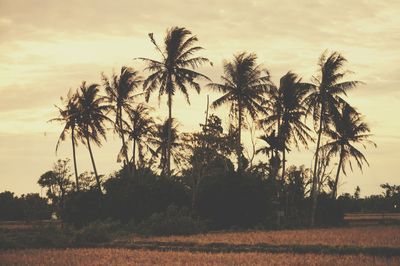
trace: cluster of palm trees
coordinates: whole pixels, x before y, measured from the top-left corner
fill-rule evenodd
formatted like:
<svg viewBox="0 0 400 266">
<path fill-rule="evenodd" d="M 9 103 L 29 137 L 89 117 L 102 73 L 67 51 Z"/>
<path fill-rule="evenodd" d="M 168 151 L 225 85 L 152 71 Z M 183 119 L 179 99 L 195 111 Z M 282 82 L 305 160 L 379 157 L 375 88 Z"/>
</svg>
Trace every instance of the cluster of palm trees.
<svg viewBox="0 0 400 266">
<path fill-rule="evenodd" d="M 290 72 L 281 77 L 279 87 L 271 81 L 269 71 L 257 62 L 257 55 L 250 53 L 239 53 L 229 62 L 224 62 L 224 72 L 219 83 L 212 82 L 207 76 L 195 70 L 202 65 L 210 62 L 207 58 L 195 55 L 204 48 L 197 46 L 198 38 L 185 28 L 173 27 L 167 31 L 163 46 L 158 45 L 152 34 L 148 34 L 161 59 L 135 58 L 146 63 L 147 78 L 142 78 L 137 70 L 127 67 L 122 67 L 120 75 L 114 75 L 110 78 L 102 75 L 105 96 L 100 96 L 100 86 L 96 84 L 86 85 L 85 81 L 76 92 L 67 96 L 64 108 L 59 108 L 60 116 L 53 120 L 62 121 L 64 125 L 57 147 L 67 134 L 71 135 L 77 190 L 79 185 L 76 163 L 75 148 L 78 142 L 84 143 L 89 151 L 99 190 L 101 191 L 100 181 L 90 144 L 101 145 L 101 140 L 106 138 L 106 123 L 112 124 L 114 131 L 121 137 L 121 149 L 118 155 L 118 160 L 123 162 L 125 168 L 135 177 L 137 163 L 143 164 L 146 152 L 159 157 L 162 176 L 171 177 L 171 158 L 174 159 L 174 146 L 179 145 L 177 126 L 172 114 L 173 98 L 178 90 L 183 93 L 189 103 L 189 89 L 192 88 L 199 93 L 201 80 L 208 82 L 207 87 L 223 94 L 210 105 L 214 108 L 230 103 L 230 113 L 235 134 L 237 167 L 239 173 L 245 170 L 242 135 L 242 129 L 246 128 L 247 116 L 253 121 L 263 133 L 260 137 L 266 144 L 256 152 L 263 152 L 269 155 L 272 171 L 284 181 L 286 173 L 286 155 L 290 152 L 293 145 L 297 148 L 301 145 L 307 148 L 310 141 L 314 142 L 316 137 L 311 195 L 313 199 L 314 212 L 321 180 L 317 167 L 321 161 L 321 153 L 329 159 L 339 156 L 337 171 L 331 197 L 336 198 L 339 177 L 341 169 L 345 173 L 345 164 L 351 165 L 351 158 L 355 159 L 360 169 L 367 160 L 356 147 L 356 143 L 373 143 L 368 140 L 370 129 L 362 120 L 361 114 L 345 100 L 346 93 L 362 82 L 356 81 L 342 81 L 349 72 L 343 69 L 346 59 L 339 53 L 323 53 L 319 61 L 319 74 L 309 83 L 304 82 L 297 74 Z M 143 94 L 147 103 L 152 93 L 158 91 L 158 97 L 167 96 L 168 118 L 158 125 L 150 115 L 151 109 L 145 103 L 135 100 Z M 128 155 L 128 142 L 132 141 L 132 157 Z M 311 116 L 313 124 L 306 121 Z M 110 113 L 116 118 L 111 120 Z"/>
</svg>

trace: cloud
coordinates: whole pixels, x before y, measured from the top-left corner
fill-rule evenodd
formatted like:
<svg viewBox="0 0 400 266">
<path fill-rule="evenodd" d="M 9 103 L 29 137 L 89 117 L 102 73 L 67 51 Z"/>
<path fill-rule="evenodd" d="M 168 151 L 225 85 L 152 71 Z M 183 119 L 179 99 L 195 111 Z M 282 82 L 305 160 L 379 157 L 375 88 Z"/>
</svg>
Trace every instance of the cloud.
<svg viewBox="0 0 400 266">
<path fill-rule="evenodd" d="M 366 177 L 371 179 L 380 171 L 394 176 L 395 170 L 386 170 L 382 164 L 387 161 L 385 154 L 395 154 L 394 147 L 398 148 L 399 124 L 396 116 L 399 111 L 400 91 L 399 69 L 400 53 L 398 46 L 400 42 L 399 17 L 400 2 L 395 0 L 370 1 L 366 0 L 350 1 L 340 0 L 336 1 L 228 0 L 224 1 L 204 0 L 169 1 L 161 0 L 135 1 L 128 0 L 112 1 L 101 0 L 69 1 L 0 0 L 0 114 L 1 132 L 11 134 L 10 138 L 0 137 L 0 143 L 5 143 L 15 135 L 59 131 L 59 125 L 50 125 L 45 121 L 57 114 L 53 104 L 59 103 L 59 97 L 66 94 L 70 88 L 77 88 L 81 81 L 100 82 L 100 74 L 103 70 L 109 76 L 113 69 L 117 72 L 123 64 L 141 69 L 142 65 L 132 59 L 138 55 L 157 59 L 157 55 L 146 34 L 153 31 L 157 41 L 162 42 L 166 28 L 177 25 L 187 27 L 199 37 L 201 46 L 205 48 L 204 54 L 214 62 L 214 67 L 205 67 L 200 70 L 218 83 L 222 70 L 223 59 L 230 60 L 235 52 L 246 51 L 257 53 L 260 62 L 269 69 L 275 82 L 289 70 L 295 71 L 307 81 L 317 72 L 317 58 L 326 49 L 340 51 L 348 60 L 347 68 L 356 72 L 350 78 L 368 83 L 351 93 L 350 100 L 366 115 L 378 142 L 389 141 L 372 153 L 374 160 L 379 161 L 373 171 L 366 171 Z M 180 93 L 174 100 L 173 112 L 182 123 L 182 130 L 194 130 L 203 121 L 206 93 L 214 100 L 218 95 L 205 89 L 198 97 L 194 91 L 190 92 L 192 104 L 189 108 Z M 50 141 L 30 136 L 25 140 L 15 139 L 20 151 L 35 141 L 35 153 L 46 152 L 46 160 L 51 160 L 53 153 L 48 147 Z M 164 117 L 166 113 L 165 98 L 158 106 L 156 94 L 151 102 L 156 108 L 156 116 Z M 109 152 L 100 151 L 99 158 L 107 168 L 111 168 Z M 310 156 L 307 152 L 294 155 L 295 160 L 309 162 Z M 9 183 L 24 174 L 9 168 L 6 173 L 12 176 Z M 44 166 L 39 171 L 33 158 L 30 166 L 38 175 Z M 19 165 L 18 154 L 13 154 L 13 165 Z M 217 113 L 225 119 L 226 109 L 218 109 Z M 1 168 L 7 168 L 7 156 L 3 156 L 4 164 Z M 348 189 L 359 180 L 353 180 L 347 185 Z M 7 145 L 12 150 L 14 146 Z"/>
</svg>

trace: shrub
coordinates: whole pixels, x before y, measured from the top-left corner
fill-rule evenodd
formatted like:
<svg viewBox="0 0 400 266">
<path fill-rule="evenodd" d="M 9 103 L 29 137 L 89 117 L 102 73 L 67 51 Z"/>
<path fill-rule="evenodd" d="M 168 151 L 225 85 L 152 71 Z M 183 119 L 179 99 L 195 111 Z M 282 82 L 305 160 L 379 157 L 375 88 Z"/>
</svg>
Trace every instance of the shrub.
<svg viewBox="0 0 400 266">
<path fill-rule="evenodd" d="M 265 190 L 265 185 L 259 176 L 251 174 L 244 174 L 240 175 L 234 172 L 230 172 L 215 176 L 209 176 L 204 178 L 199 185 L 199 192 L 197 210 L 201 218 L 210 221 L 210 228 L 217 229 L 229 228 L 233 226 L 244 228 L 249 228 L 265 221 L 267 213 L 270 208 Z"/>
<path fill-rule="evenodd" d="M 65 222 L 73 225 L 79 228 L 92 222 L 102 218 L 102 199 L 99 193 L 95 188 L 91 190 L 87 191 L 74 192 L 70 193 L 66 199 L 64 208 L 62 214 L 62 218 Z"/>
<path fill-rule="evenodd" d="M 110 178 L 104 185 L 107 192 L 105 196 L 105 216 L 125 222 L 132 220 L 140 222 L 149 217 L 154 213 L 157 213 L 165 211 L 169 205 L 175 205 L 179 207 L 187 207 L 190 203 L 189 196 L 185 189 L 184 185 L 176 181 L 152 176 L 148 176 L 145 180 L 143 177 L 142 182 L 134 182 L 133 178 L 121 177 Z"/>
<path fill-rule="evenodd" d="M 141 223 L 138 227 L 138 232 L 145 235 L 185 235 L 194 234 L 206 231 L 206 225 L 198 219 L 192 217 L 189 213 L 188 209 L 185 208 L 181 209 L 174 205 L 170 205 L 164 212 L 156 213 L 152 215 Z"/>
<path fill-rule="evenodd" d="M 315 218 L 316 224 L 323 226 L 329 226 L 342 225 L 344 222 L 344 212 L 339 201 L 334 200 L 330 198 L 330 195 L 323 193 L 325 194 L 320 194 L 318 197 L 318 203 L 316 212 L 316 216 Z"/>
<path fill-rule="evenodd" d="M 74 242 L 77 244 L 100 243 L 109 242 L 111 239 L 111 234 L 119 229 L 120 223 L 114 221 L 108 220 L 103 221 L 96 221 L 84 227 L 76 232 Z"/>
</svg>

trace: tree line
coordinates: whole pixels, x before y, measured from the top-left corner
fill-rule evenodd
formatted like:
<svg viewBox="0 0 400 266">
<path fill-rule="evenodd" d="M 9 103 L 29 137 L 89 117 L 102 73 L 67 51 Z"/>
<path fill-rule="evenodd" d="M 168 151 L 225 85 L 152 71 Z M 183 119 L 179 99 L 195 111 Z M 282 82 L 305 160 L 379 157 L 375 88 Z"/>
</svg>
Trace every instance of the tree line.
<svg viewBox="0 0 400 266">
<path fill-rule="evenodd" d="M 289 198 L 296 195 L 288 186 L 293 185 L 293 189 L 302 189 L 302 197 L 308 199 L 306 208 L 310 209 L 308 220 L 314 226 L 318 202 L 321 193 L 334 201 L 337 197 L 340 175 L 355 162 L 360 169 L 369 162 L 358 146 L 365 147 L 369 144 L 376 146 L 370 139 L 370 129 L 360 112 L 346 100 L 347 93 L 363 83 L 346 79 L 350 71 L 345 69 L 346 59 L 338 52 L 324 52 L 318 60 L 318 73 L 308 82 L 291 70 L 280 78 L 279 85 L 272 82 L 269 70 L 257 62 L 257 54 L 242 52 L 234 55 L 232 59 L 223 63 L 223 74 L 217 83 L 197 70 L 204 64 L 212 64 L 208 58 L 197 55 L 203 48 L 198 46 L 199 38 L 186 28 L 174 27 L 167 30 L 162 46 L 149 34 L 150 41 L 159 55 L 159 59 L 137 57 L 146 64 L 143 74 L 131 67 L 122 67 L 120 73 L 108 76 L 103 73 L 101 77 L 102 84 L 83 82 L 77 90 L 69 92 L 61 107 L 57 107 L 60 115 L 52 120 L 63 124 L 63 129 L 56 146 L 56 151 L 61 142 L 67 139 L 71 141 L 75 183 L 71 185 L 76 192 L 87 190 L 82 184 L 84 178 L 78 172 L 76 146 L 81 143 L 87 148 L 93 168 L 93 186 L 100 197 L 104 197 L 105 182 L 98 171 L 91 145 L 101 146 L 106 139 L 109 124 L 120 139 L 121 147 L 116 159 L 122 164 L 122 169 L 117 176 L 130 179 L 137 187 L 149 171 L 159 179 L 179 181 L 191 195 L 191 209 L 199 208 L 198 196 L 201 192 L 201 184 L 209 176 L 223 176 L 227 173 L 243 178 L 250 175 L 256 175 L 263 181 L 268 181 L 269 191 L 270 202 L 278 202 L 278 209 L 289 210 Z M 198 132 L 180 133 L 178 120 L 173 115 L 174 97 L 179 90 L 190 105 L 189 90 L 194 89 L 198 94 L 201 89 L 200 81 L 207 82 L 206 88 L 222 94 L 214 101 L 207 105 L 205 119 Z M 287 155 L 293 148 L 308 147 L 310 143 L 316 143 L 312 168 L 287 166 Z M 153 109 L 147 104 L 152 94 L 167 98 L 168 118 L 158 121 L 152 115 Z M 257 148 L 252 140 L 254 152 L 246 154 L 241 131 L 250 130 L 263 142 L 263 146 Z M 225 130 L 219 117 L 211 113 L 209 108 L 215 109 L 225 105 L 229 105 L 229 128 Z M 253 162 L 255 155 L 263 155 L 263 161 Z M 338 164 L 333 175 L 334 162 Z M 59 168 L 51 173 L 61 173 Z M 258 137 L 254 132 L 262 132 Z"/>
</svg>

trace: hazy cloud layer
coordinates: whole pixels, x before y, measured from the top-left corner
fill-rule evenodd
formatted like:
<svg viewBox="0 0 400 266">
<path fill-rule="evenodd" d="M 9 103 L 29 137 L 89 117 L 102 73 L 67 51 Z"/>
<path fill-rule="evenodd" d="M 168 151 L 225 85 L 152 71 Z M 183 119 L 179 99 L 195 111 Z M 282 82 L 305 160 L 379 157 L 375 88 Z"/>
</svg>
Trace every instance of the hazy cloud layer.
<svg viewBox="0 0 400 266">
<path fill-rule="evenodd" d="M 259 60 L 271 71 L 274 82 L 289 70 L 297 72 L 307 80 L 315 74 L 318 56 L 326 49 L 341 51 L 349 61 L 348 67 L 356 73 L 350 78 L 365 81 L 366 85 L 351 93 L 350 101 L 365 114 L 372 127 L 379 149 L 367 151 L 372 168 L 366 169 L 363 176 L 358 172 L 349 175 L 348 182 L 341 188 L 350 192 L 358 181 L 366 194 L 373 193 L 381 182 L 397 182 L 396 164 L 388 158 L 399 158 L 400 121 L 397 117 L 400 101 L 400 51 L 398 47 L 400 42 L 400 2 L 395 0 L 373 1 L 362 0 L 352 1 L 274 1 L 212 1 L 163 1 L 93 1 L 58 1 L 44 0 L 40 1 L 0 0 L 0 144 L 1 180 L 1 186 L 19 192 L 37 189 L 35 185 L 38 175 L 47 169 L 55 159 L 53 148 L 46 147 L 55 141 L 60 127 L 45 122 L 57 113 L 53 106 L 59 103 L 59 97 L 65 95 L 69 89 L 78 87 L 81 81 L 100 82 L 100 73 L 104 71 L 108 75 L 125 65 L 143 67 L 132 58 L 139 56 L 158 57 L 148 39 L 147 33 L 154 32 L 156 39 L 161 42 L 166 28 L 176 25 L 187 27 L 199 36 L 200 44 L 207 49 L 203 53 L 214 62 L 214 67 L 205 67 L 200 70 L 217 81 L 222 72 L 222 61 L 243 50 L 257 53 Z M 202 121 L 207 90 L 198 97 L 192 92 L 190 112 L 182 96 L 175 98 L 174 114 L 181 122 L 183 130 L 192 130 Z M 104 171 L 116 168 L 114 153 L 118 146 L 111 141 L 104 149 L 97 152 L 98 160 L 104 163 Z M 307 150 L 289 155 L 292 163 L 309 163 L 311 154 Z M 165 101 L 158 105 L 155 97 L 151 100 L 161 118 L 166 114 Z M 24 173 L 17 167 L 23 157 L 32 173 Z M 30 157 L 41 153 L 42 164 Z M 25 180 L 29 184 L 22 188 L 17 180 Z M 69 151 L 67 147 L 60 156 L 69 156 Z M 225 109 L 217 111 L 225 118 Z M 53 137 L 40 138 L 45 133 Z M 211 99 L 217 97 L 216 93 L 211 93 Z M 22 152 L 17 154 L 13 150 Z"/>
</svg>

